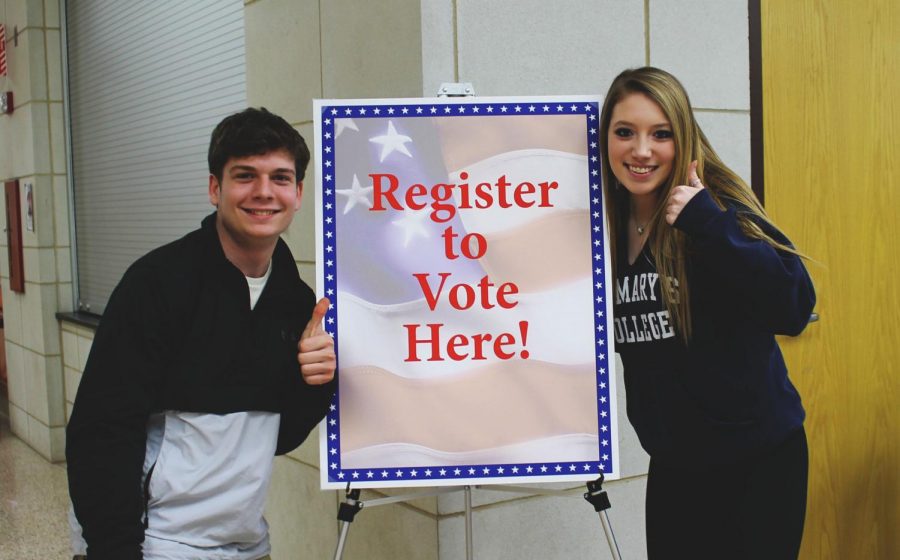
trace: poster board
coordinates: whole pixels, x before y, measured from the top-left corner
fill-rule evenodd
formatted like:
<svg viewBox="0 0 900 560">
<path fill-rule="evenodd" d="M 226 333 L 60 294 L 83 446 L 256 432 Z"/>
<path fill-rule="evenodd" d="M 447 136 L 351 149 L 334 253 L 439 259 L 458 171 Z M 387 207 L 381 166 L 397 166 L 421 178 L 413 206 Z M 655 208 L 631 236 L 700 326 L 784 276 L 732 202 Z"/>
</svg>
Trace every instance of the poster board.
<svg viewBox="0 0 900 560">
<path fill-rule="evenodd" d="M 333 302 L 325 318 L 326 329 L 336 340 L 338 392 L 319 431 L 322 488 L 426 486 L 568 481 L 618 477 L 618 439 L 611 302 L 612 296 L 599 158 L 599 98 L 582 96 L 549 97 L 321 100 L 314 101 L 317 292 Z"/>
</svg>

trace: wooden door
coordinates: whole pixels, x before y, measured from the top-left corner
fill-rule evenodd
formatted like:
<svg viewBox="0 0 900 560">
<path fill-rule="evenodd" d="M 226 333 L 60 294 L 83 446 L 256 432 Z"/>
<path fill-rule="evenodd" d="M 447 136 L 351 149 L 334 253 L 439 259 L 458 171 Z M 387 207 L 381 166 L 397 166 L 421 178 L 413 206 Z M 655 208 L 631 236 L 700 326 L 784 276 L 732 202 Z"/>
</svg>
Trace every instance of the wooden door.
<svg viewBox="0 0 900 560">
<path fill-rule="evenodd" d="M 899 559 L 900 459 L 900 380 L 900 179 L 900 2 L 893 0 L 762 0 L 761 15 L 765 199 L 769 213 L 803 251 L 822 264 L 808 265 L 817 285 L 819 322 L 811 324 L 800 337 L 781 341 L 792 378 L 802 394 L 808 414 L 807 427 L 810 444 L 810 492 L 802 559 Z"/>
</svg>

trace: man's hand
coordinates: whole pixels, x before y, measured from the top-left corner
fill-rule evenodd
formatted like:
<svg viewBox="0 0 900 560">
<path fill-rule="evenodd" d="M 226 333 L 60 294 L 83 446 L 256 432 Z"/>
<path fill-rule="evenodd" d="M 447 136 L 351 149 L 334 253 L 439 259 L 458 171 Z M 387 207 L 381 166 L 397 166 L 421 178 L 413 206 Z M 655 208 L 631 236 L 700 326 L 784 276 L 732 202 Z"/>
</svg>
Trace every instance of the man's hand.
<svg viewBox="0 0 900 560">
<path fill-rule="evenodd" d="M 310 320 L 304 330 L 298 343 L 298 360 L 304 381 L 311 385 L 318 385 L 326 383 L 333 379 L 336 365 L 336 356 L 334 350 L 334 342 L 331 336 L 326 333 L 322 326 L 322 321 L 330 305 L 328 298 L 322 298 L 315 307 Z"/>
<path fill-rule="evenodd" d="M 669 225 L 673 225 L 683 209 L 692 198 L 704 188 L 696 172 L 697 166 L 697 161 L 693 161 L 690 166 L 689 171 L 689 180 L 690 186 L 684 185 L 679 185 L 672 188 L 667 203 L 665 217 L 666 221 Z"/>
</svg>

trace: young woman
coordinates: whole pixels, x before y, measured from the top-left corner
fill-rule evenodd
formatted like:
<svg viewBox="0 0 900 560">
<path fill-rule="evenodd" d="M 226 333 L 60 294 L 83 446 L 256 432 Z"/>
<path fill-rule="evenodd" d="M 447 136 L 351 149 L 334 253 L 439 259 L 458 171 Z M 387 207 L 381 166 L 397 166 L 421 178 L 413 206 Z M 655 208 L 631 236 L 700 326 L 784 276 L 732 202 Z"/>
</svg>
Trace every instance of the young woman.
<svg viewBox="0 0 900 560">
<path fill-rule="evenodd" d="M 670 73 L 650 67 L 624 71 L 612 83 L 601 114 L 601 147 L 616 288 L 615 319 L 617 350 L 624 361 L 628 416 L 650 458 L 646 503 L 648 556 L 652 558 L 780 559 L 797 557 L 805 514 L 808 460 L 801 399 L 789 379 L 775 334 L 797 335 L 805 328 L 815 302 L 814 289 L 798 252 L 771 222 L 745 182 L 722 162 L 697 124 L 683 86 Z"/>
</svg>

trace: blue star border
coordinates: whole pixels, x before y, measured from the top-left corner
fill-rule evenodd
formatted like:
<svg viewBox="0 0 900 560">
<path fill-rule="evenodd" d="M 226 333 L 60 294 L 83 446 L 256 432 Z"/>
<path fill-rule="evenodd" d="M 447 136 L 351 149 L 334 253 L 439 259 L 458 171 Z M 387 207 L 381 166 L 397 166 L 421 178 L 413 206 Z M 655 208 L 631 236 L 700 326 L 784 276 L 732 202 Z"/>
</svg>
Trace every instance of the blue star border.
<svg viewBox="0 0 900 560">
<path fill-rule="evenodd" d="M 335 215 L 336 211 L 335 178 L 336 158 L 334 120 L 341 118 L 384 118 L 503 115 L 562 115 L 581 114 L 586 116 L 586 140 L 588 148 L 593 274 L 593 299 L 597 347 L 595 361 L 597 389 L 599 457 L 594 461 L 462 465 L 456 466 L 424 466 L 352 469 L 342 469 L 340 459 L 340 415 L 338 394 L 334 397 L 326 417 L 326 438 L 328 450 L 328 481 L 334 483 L 357 482 L 418 482 L 433 480 L 437 484 L 452 484 L 451 480 L 491 479 L 563 476 L 612 473 L 611 398 L 608 380 L 609 362 L 605 314 L 604 215 L 602 200 L 599 148 L 599 114 L 597 102 L 565 102 L 555 100 L 551 103 L 507 103 L 501 102 L 346 105 L 330 105 L 321 107 L 320 167 L 323 193 L 322 214 L 324 277 L 324 293 L 332 301 L 325 318 L 327 331 L 334 336 L 336 353 L 339 345 L 337 317 L 338 313 Z"/>
</svg>

